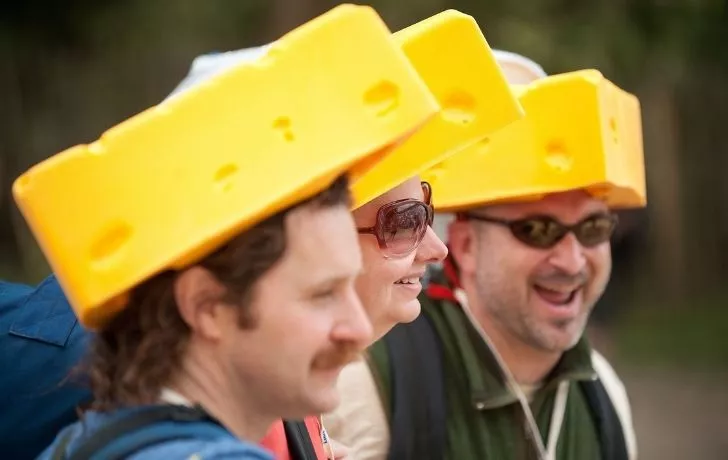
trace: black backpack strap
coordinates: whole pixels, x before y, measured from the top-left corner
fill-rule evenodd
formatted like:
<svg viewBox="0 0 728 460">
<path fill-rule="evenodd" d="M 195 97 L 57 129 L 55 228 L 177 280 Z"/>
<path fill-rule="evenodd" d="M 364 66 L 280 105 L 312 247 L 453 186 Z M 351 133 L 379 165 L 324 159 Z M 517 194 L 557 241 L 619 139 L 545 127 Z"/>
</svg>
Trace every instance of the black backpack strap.
<svg viewBox="0 0 728 460">
<path fill-rule="evenodd" d="M 445 454 L 446 442 L 446 401 L 442 349 L 442 345 L 431 321 L 423 312 L 414 322 L 395 326 L 384 338 L 389 354 L 391 385 L 391 407 L 389 460 L 442 460 Z"/>
<path fill-rule="evenodd" d="M 584 381 L 580 382 L 581 388 L 589 406 L 596 426 L 600 443 L 601 455 L 601 460 L 628 460 L 628 453 L 623 428 L 612 402 L 601 380 L 597 379 L 592 381 Z"/>
<path fill-rule="evenodd" d="M 217 421 L 212 418 L 202 409 L 183 406 L 161 405 L 148 408 L 116 420 L 103 427 L 77 447 L 70 456 L 64 456 L 61 449 L 65 450 L 67 442 L 61 442 L 54 452 L 54 458 L 61 458 L 69 460 L 87 460 L 91 459 L 108 446 L 123 437 L 132 434 L 150 426 L 166 422 L 205 422 L 216 427 L 219 432 L 225 431 Z M 123 458 L 153 443 L 148 440 L 143 444 L 132 444 L 124 447 L 123 451 L 119 451 L 115 458 Z M 104 455 L 104 460 L 111 460 L 108 455 Z M 153 440 L 159 442 L 165 439 Z"/>
<path fill-rule="evenodd" d="M 283 423 L 291 460 L 317 460 L 317 455 L 305 422 L 300 420 L 284 420 Z"/>
</svg>

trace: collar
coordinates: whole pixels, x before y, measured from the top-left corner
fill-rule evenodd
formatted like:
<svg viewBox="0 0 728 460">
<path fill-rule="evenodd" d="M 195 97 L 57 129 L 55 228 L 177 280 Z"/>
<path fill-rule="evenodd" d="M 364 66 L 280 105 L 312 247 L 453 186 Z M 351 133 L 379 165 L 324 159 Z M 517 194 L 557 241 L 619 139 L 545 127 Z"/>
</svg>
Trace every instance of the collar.
<svg viewBox="0 0 728 460">
<path fill-rule="evenodd" d="M 173 405 L 185 406 L 189 407 L 193 407 L 192 402 L 180 393 L 176 391 L 166 387 L 161 390 L 159 399 L 162 402 Z"/>
<path fill-rule="evenodd" d="M 447 321 L 457 329 L 464 330 L 466 334 L 458 334 L 454 345 L 462 358 L 467 379 L 470 385 L 471 397 L 476 408 L 483 410 L 501 407 L 517 402 L 518 398 L 508 385 L 504 367 L 498 355 L 478 332 L 479 327 L 470 311 L 466 295 L 460 284 L 457 267 L 449 255 L 444 263 L 442 271 L 434 274 L 433 279 L 427 289 L 427 296 L 435 300 L 439 300 L 456 308 L 444 308 L 443 313 Z M 567 350 L 536 392 L 541 394 L 556 388 L 560 382 L 590 380 L 596 378 L 591 359 L 591 348 L 586 338 L 582 337 L 572 349 Z"/>
</svg>

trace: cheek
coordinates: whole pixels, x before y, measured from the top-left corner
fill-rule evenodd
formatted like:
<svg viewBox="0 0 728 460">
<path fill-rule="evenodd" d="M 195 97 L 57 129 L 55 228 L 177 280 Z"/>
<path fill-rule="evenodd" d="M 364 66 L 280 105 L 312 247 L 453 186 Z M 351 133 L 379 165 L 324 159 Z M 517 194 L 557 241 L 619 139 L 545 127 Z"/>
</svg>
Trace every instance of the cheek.
<svg viewBox="0 0 728 460">
<path fill-rule="evenodd" d="M 414 254 L 402 259 L 384 259 L 379 252 L 373 253 L 365 250 L 363 256 L 363 263 L 364 269 L 361 275 L 357 278 L 356 289 L 370 317 L 376 319 L 380 311 L 386 309 L 391 297 L 395 282 L 409 274 L 412 268 Z"/>
<path fill-rule="evenodd" d="M 380 279 L 386 286 L 390 286 L 397 281 L 411 274 L 413 270 L 416 255 L 415 251 L 406 257 L 395 259 L 383 259 L 380 269 L 381 273 Z"/>
<path fill-rule="evenodd" d="M 305 340 L 305 334 L 315 337 L 327 337 L 334 321 L 332 310 L 303 299 L 305 292 L 297 290 L 287 290 L 279 285 L 274 289 L 268 289 L 257 294 L 255 305 L 257 309 L 255 313 L 255 325 L 258 333 L 263 334 L 274 339 L 293 343 L 297 340 Z M 306 324 L 305 329 L 301 329 L 300 324 Z"/>
<path fill-rule="evenodd" d="M 334 326 L 334 317 L 327 306 L 307 305 L 298 304 L 294 309 L 288 309 L 291 314 L 268 318 L 263 335 L 258 337 L 254 346 L 260 350 L 261 355 L 267 356 L 272 362 L 281 362 L 280 356 L 285 356 L 287 361 L 293 363 L 288 367 L 292 373 L 298 369 L 307 368 L 311 361 L 331 344 L 332 331 Z M 300 326 L 305 323 L 305 327 Z"/>
<path fill-rule="evenodd" d="M 602 282 L 606 282 L 611 272 L 611 267 L 612 263 L 611 258 L 611 249 L 607 244 L 602 247 L 596 248 L 596 249 L 587 253 L 587 258 L 590 268 L 595 279 Z"/>
<path fill-rule="evenodd" d="M 499 246 L 492 246 L 486 251 L 480 251 L 477 266 L 477 272 L 487 274 L 488 278 L 501 282 L 510 284 L 528 279 L 532 273 L 536 272 L 543 259 L 540 255 L 535 255 L 528 252 L 520 251 L 519 248 L 510 248 L 505 245 Z"/>
<path fill-rule="evenodd" d="M 392 259 L 388 259 L 383 256 L 376 243 L 366 242 L 362 242 L 361 246 L 362 252 L 363 272 L 360 278 L 360 285 L 365 285 L 370 289 L 388 286 L 407 275 L 411 270 L 414 263 L 415 253 L 413 253 L 404 258 Z M 360 295 L 364 294 L 360 291 Z"/>
</svg>

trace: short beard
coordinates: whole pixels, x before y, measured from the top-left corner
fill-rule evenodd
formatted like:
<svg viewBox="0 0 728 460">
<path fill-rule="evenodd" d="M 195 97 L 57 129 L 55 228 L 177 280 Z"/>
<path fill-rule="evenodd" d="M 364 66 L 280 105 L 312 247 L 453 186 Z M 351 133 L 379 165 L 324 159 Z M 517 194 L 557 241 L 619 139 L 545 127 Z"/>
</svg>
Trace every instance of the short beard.
<svg viewBox="0 0 728 460">
<path fill-rule="evenodd" d="M 475 277 L 475 288 L 480 301 L 481 312 L 491 324 L 492 327 L 534 349 L 550 353 L 562 353 L 574 347 L 583 336 L 584 330 L 595 301 L 587 305 L 587 312 L 573 321 L 561 321 L 549 324 L 547 328 L 542 327 L 531 313 L 528 307 L 528 295 L 521 295 L 518 289 L 509 287 L 507 280 L 488 269 L 486 264 L 479 262 Z M 568 344 L 561 343 L 549 332 L 554 329 L 565 329 L 576 328 Z M 581 289 L 586 289 L 590 285 L 586 285 Z"/>
</svg>

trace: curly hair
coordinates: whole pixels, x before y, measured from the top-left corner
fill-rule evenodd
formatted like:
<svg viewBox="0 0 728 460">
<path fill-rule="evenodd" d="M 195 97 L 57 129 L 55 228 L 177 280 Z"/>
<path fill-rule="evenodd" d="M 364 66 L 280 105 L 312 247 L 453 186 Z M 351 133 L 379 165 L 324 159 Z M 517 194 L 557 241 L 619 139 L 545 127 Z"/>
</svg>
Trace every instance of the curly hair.
<svg viewBox="0 0 728 460">
<path fill-rule="evenodd" d="M 166 271 L 137 286 L 131 293 L 128 306 L 111 320 L 93 339 L 87 362 L 83 370 L 88 376 L 94 397 L 91 409 L 106 411 L 125 406 L 151 404 L 157 402 L 161 390 L 174 377 L 180 366 L 190 337 L 190 329 L 179 313 L 173 289 L 179 273 L 172 271 Z M 272 216 L 236 237 L 196 264 L 210 272 L 226 290 L 220 300 L 239 309 L 239 325 L 244 328 L 255 327 L 255 317 L 250 308 L 256 282 L 282 258 L 286 249 L 285 216 L 293 210 L 308 204 L 321 207 L 349 205 L 350 195 L 346 176 L 341 176 L 328 188 L 320 193 Z"/>
</svg>

